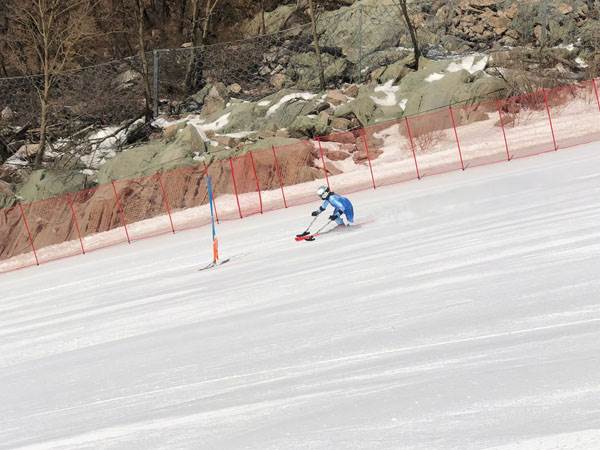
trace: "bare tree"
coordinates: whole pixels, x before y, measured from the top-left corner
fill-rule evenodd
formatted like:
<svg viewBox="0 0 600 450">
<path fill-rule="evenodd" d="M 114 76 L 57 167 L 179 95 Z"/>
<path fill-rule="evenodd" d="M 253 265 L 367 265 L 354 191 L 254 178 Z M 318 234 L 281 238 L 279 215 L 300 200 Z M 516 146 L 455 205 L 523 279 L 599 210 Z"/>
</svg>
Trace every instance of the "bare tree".
<svg viewBox="0 0 600 450">
<path fill-rule="evenodd" d="M 190 36 L 192 44 L 192 54 L 186 72 L 185 83 L 187 92 L 192 93 L 198 86 L 197 77 L 201 72 L 201 63 L 197 48 L 202 46 L 206 42 L 212 15 L 220 0 L 191 0 L 192 23 L 191 25 Z M 203 12 L 204 17 L 200 17 Z"/>
<path fill-rule="evenodd" d="M 420 55 L 421 57 L 421 53 L 417 36 L 416 29 L 410 15 L 407 3 L 407 0 L 396 0 L 398 1 L 397 5 L 400 10 L 410 35 L 414 51 L 415 61 L 415 69 L 418 70 Z"/>
<path fill-rule="evenodd" d="M 52 107 L 51 98 L 59 76 L 66 70 L 75 67 L 78 53 L 84 43 L 95 35 L 89 23 L 98 0 L 8 0 L 7 6 L 10 18 L 5 41 L 11 53 L 17 69 L 30 79 L 38 97 L 40 109 L 39 116 L 39 145 L 35 160 L 35 167 L 41 167 L 48 139 L 47 133 L 49 125 L 50 112 Z"/>
<path fill-rule="evenodd" d="M 145 108 L 145 114 L 146 122 L 150 122 L 153 116 L 152 105 L 153 104 L 148 61 L 146 56 L 145 33 L 145 10 L 143 0 L 135 0 L 135 15 L 136 33 L 138 44 L 138 50 L 142 65 L 142 78 L 144 86 Z"/>
</svg>

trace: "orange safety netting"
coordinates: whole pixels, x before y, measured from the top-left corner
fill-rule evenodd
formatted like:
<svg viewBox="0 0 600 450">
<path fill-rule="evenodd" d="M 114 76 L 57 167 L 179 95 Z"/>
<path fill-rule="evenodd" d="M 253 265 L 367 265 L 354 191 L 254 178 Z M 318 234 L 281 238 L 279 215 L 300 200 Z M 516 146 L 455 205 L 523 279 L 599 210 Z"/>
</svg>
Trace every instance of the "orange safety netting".
<svg viewBox="0 0 600 450">
<path fill-rule="evenodd" d="M 179 168 L 136 179 L 118 181 L 63 196 L 0 209 L 0 273 L 166 233 L 171 233 L 210 223 L 207 175 L 212 178 L 217 221 L 238 219 L 276 209 L 316 202 L 315 192 L 319 185 L 328 185 L 334 191 L 345 194 L 457 170 L 530 156 L 600 140 L 600 99 L 596 79 L 581 83 L 500 100 L 454 106 L 415 116 L 378 123 L 367 127 L 247 153 L 228 159 Z"/>
</svg>

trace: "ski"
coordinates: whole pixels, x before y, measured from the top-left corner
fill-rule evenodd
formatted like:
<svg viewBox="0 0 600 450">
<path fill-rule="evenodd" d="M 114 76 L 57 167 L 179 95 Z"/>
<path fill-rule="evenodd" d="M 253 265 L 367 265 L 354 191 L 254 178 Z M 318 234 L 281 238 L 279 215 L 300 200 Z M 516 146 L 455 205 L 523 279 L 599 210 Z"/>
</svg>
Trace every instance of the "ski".
<svg viewBox="0 0 600 450">
<path fill-rule="evenodd" d="M 295 238 L 296 241 L 314 241 L 317 236 L 320 236 L 320 234 L 309 234 L 305 235 L 297 235 Z"/>
<path fill-rule="evenodd" d="M 316 240 L 316 238 L 321 236 L 328 235 L 335 232 L 343 232 L 347 231 L 354 230 L 361 227 L 365 223 L 371 223 L 369 222 L 362 223 L 354 224 L 348 226 L 342 227 L 337 227 L 323 231 L 319 230 L 313 234 L 306 232 L 295 236 L 295 241 L 312 241 Z"/>
<path fill-rule="evenodd" d="M 200 268 L 199 271 L 209 270 L 210 269 L 218 267 L 230 261 L 230 258 L 216 262 L 213 262 L 204 267 Z"/>
</svg>

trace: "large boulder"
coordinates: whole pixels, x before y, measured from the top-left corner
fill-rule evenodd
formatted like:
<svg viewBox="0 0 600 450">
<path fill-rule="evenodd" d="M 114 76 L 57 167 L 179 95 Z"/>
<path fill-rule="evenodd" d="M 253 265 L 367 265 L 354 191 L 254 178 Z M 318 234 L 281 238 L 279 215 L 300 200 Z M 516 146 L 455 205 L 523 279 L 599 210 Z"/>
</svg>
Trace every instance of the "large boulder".
<svg viewBox="0 0 600 450">
<path fill-rule="evenodd" d="M 408 57 L 389 65 L 380 68 L 371 73 L 371 77 L 379 83 L 383 84 L 389 81 L 393 81 L 395 83 L 400 80 L 405 76 L 413 71 L 409 66 L 414 61 L 414 57 L 412 55 Z"/>
<path fill-rule="evenodd" d="M 201 117 L 209 117 L 224 110 L 229 99 L 229 91 L 223 83 L 218 82 L 213 85 L 211 85 L 203 99 L 203 106 L 201 112 Z M 204 91 L 200 91 L 198 97 L 202 95 Z"/>
<path fill-rule="evenodd" d="M 32 172 L 28 178 L 21 184 L 17 186 L 15 194 L 19 198 L 26 202 L 30 202 L 49 198 L 59 196 L 67 192 L 76 192 L 86 187 L 87 176 L 78 171 L 56 171 L 48 169 L 40 169 Z"/>
<path fill-rule="evenodd" d="M 297 88 L 315 91 L 319 90 L 320 86 L 319 69 L 318 60 L 315 52 L 294 54 L 290 59 L 290 63 L 286 73 L 293 81 Z M 329 84 L 343 78 L 349 69 L 348 61 L 342 58 L 337 58 L 326 53 L 322 53 L 321 57 L 324 69 L 325 84 Z"/>
<path fill-rule="evenodd" d="M 112 180 L 133 178 L 152 175 L 158 171 L 172 169 L 178 167 L 198 164 L 198 157 L 206 152 L 207 147 L 202 137 L 193 125 L 189 124 L 170 141 L 156 141 L 121 153 L 100 167 L 97 173 L 97 181 L 102 184 Z"/>
<path fill-rule="evenodd" d="M 290 127 L 289 131 L 292 137 L 310 137 L 327 135 L 330 130 L 328 123 L 327 113 L 323 114 L 297 117 Z"/>
<path fill-rule="evenodd" d="M 289 28 L 297 23 L 303 23 L 302 14 L 295 5 L 282 5 L 272 11 L 266 12 L 264 17 L 265 21 L 266 34 L 279 32 L 280 31 Z M 245 36 L 249 37 L 253 37 L 262 33 L 262 19 L 260 13 L 252 19 L 241 23 L 239 27 L 239 32 Z"/>
<path fill-rule="evenodd" d="M 276 129 L 289 128 L 298 117 L 314 113 L 322 102 L 321 98 L 316 95 L 309 92 L 301 92 L 294 90 L 283 90 L 276 94 L 265 98 L 260 104 L 264 105 L 265 110 L 264 117 L 260 120 L 261 128 L 265 128 L 271 126 Z"/>
<path fill-rule="evenodd" d="M 402 23 L 400 17 L 395 20 L 389 20 L 390 11 L 395 11 L 395 6 L 389 6 L 389 3 L 378 0 L 363 0 L 355 2 L 350 6 L 341 8 L 335 11 L 323 13 L 319 19 L 318 26 L 320 37 L 320 45 L 327 47 L 340 48 L 342 53 L 352 64 L 357 64 L 360 60 L 375 52 L 399 46 L 403 38 L 407 36 L 406 28 Z M 385 18 L 378 21 L 375 25 L 368 20 L 376 17 Z"/>
<path fill-rule="evenodd" d="M 0 180 L 0 208 L 6 208 L 10 207 L 16 203 L 16 198 L 10 184 L 4 181 Z"/>
<path fill-rule="evenodd" d="M 203 121 L 198 127 L 203 130 L 210 131 L 215 131 L 221 134 L 234 133 L 254 130 L 260 114 L 256 104 L 248 102 L 236 101 L 232 100 L 224 110 L 207 117 Z"/>
<path fill-rule="evenodd" d="M 348 118 L 356 117 L 361 124 L 365 126 L 371 123 L 377 106 L 369 94 L 366 89 L 362 89 L 358 97 L 350 102 L 337 108 L 334 113 L 334 116 L 338 118 Z"/>
</svg>

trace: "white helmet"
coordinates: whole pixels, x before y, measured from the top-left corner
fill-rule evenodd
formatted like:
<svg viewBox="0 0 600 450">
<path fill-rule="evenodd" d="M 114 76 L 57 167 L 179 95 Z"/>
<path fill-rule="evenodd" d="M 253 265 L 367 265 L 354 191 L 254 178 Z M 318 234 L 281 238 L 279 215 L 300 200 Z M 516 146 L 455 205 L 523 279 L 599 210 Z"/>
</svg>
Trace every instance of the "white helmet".
<svg viewBox="0 0 600 450">
<path fill-rule="evenodd" d="M 322 186 L 318 188 L 317 193 L 317 194 L 321 199 L 326 200 L 330 193 L 330 189 L 326 186 Z"/>
</svg>

